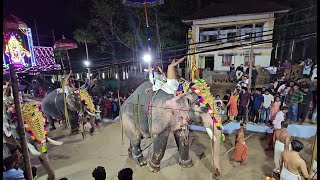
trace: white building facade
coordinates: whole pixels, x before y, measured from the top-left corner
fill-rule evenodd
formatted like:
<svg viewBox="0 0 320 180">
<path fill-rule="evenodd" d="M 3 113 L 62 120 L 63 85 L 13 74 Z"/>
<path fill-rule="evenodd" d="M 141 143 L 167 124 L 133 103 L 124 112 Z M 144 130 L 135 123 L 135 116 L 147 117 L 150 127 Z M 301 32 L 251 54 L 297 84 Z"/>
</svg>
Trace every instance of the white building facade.
<svg viewBox="0 0 320 180">
<path fill-rule="evenodd" d="M 196 52 L 207 51 L 202 53 L 196 54 L 196 60 L 198 68 L 209 68 L 215 71 L 228 71 L 232 63 L 236 67 L 243 63 L 245 68 L 247 68 L 252 57 L 252 65 L 258 65 L 262 67 L 266 67 L 270 66 L 271 54 L 273 48 L 271 43 L 275 20 L 274 16 L 276 12 L 264 12 L 266 13 L 241 14 L 195 19 L 183 20 L 184 23 L 191 24 L 193 41 L 196 43 Z M 257 45 L 253 45 L 247 44 L 253 42 L 260 43 Z M 227 48 L 231 46 L 239 46 L 241 47 Z M 284 10 L 280 12 L 286 12 L 289 10 Z"/>
</svg>

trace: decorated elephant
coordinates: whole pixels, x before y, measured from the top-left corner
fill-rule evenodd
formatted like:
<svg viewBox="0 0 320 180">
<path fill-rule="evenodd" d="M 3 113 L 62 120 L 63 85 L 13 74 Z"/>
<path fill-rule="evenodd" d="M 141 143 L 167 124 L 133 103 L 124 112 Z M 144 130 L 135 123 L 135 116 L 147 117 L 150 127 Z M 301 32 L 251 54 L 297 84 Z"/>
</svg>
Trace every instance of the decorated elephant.
<svg viewBox="0 0 320 180">
<path fill-rule="evenodd" d="M 90 116 L 90 122 L 92 126 L 92 132 L 94 125 L 94 119 L 96 115 L 95 109 L 92 98 L 85 89 L 71 89 L 67 94 L 66 99 L 65 97 L 67 108 L 67 112 L 71 128 L 71 132 L 74 132 L 78 130 L 78 118 L 79 112 L 82 112 L 79 114 L 88 113 Z M 45 96 L 42 102 L 42 109 L 48 121 L 50 126 L 49 130 L 53 130 L 56 129 L 54 124 L 54 120 L 61 119 L 66 119 L 63 93 L 59 92 L 59 90 L 55 90 L 51 92 L 46 96 Z"/>
<path fill-rule="evenodd" d="M 54 145 L 61 145 L 64 143 L 53 140 L 47 136 L 46 126 L 45 123 L 45 119 L 41 110 L 41 105 L 34 102 L 27 102 L 22 105 L 22 112 L 24 120 L 24 125 L 26 133 L 27 141 L 27 146 L 31 154 L 38 157 L 41 164 L 48 175 L 48 179 L 52 180 L 56 178 L 53 170 L 49 162 L 47 151 L 47 143 Z M 10 148 L 16 146 L 20 146 L 18 139 L 20 139 L 17 127 L 17 121 L 16 112 L 13 104 L 9 105 L 3 113 L 3 138 L 4 142 L 3 151 L 4 157 L 9 155 Z"/>
<path fill-rule="evenodd" d="M 208 106 L 203 105 L 201 100 L 194 90 L 190 90 L 195 88 L 189 88 L 186 92 L 175 97 L 166 93 L 160 89 L 158 92 L 148 92 L 147 96 L 144 91 L 153 85 L 149 82 L 145 82 L 138 87 L 129 97 L 121 107 L 124 132 L 130 141 L 130 146 L 128 150 L 129 156 L 133 159 L 141 166 L 148 164 L 151 171 L 156 172 L 160 170 L 160 162 L 164 155 L 168 139 L 169 133 L 173 132 L 180 156 L 179 165 L 182 167 L 192 167 L 192 160 L 189 155 L 189 131 L 188 127 L 190 120 L 195 121 L 202 121 L 210 137 L 213 141 L 214 148 L 213 151 L 214 161 L 213 163 L 216 169 L 216 173 L 219 177 L 221 173 L 219 158 L 220 138 L 223 137 L 221 130 L 218 130 L 212 115 L 213 113 L 210 114 L 208 110 Z M 153 154 L 147 159 L 142 155 L 142 151 L 140 147 L 141 138 L 148 138 L 152 136 L 153 140 Z M 140 107 L 137 107 L 138 101 L 138 95 Z"/>
</svg>

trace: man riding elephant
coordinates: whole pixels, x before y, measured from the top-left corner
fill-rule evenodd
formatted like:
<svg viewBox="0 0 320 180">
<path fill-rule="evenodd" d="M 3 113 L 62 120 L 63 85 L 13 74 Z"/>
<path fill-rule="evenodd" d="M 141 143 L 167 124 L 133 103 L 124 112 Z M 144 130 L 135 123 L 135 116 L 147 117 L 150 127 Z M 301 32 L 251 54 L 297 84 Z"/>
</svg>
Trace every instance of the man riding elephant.
<svg viewBox="0 0 320 180">
<path fill-rule="evenodd" d="M 179 164 L 183 167 L 192 167 L 192 160 L 189 155 L 189 127 L 188 129 L 189 120 L 193 120 L 202 121 L 211 139 L 214 140 L 214 164 L 216 168 L 216 172 L 217 176 L 221 176 L 221 171 L 219 159 L 220 139 L 221 133 L 214 124 L 207 108 L 200 105 L 198 97 L 194 92 L 190 90 L 186 93 L 175 97 L 160 89 L 154 93 L 149 93 L 147 97 L 145 94 L 145 90 L 152 87 L 151 82 L 145 82 L 138 87 L 128 98 L 122 106 L 122 116 L 124 131 L 130 142 L 130 146 L 128 150 L 129 156 L 135 160 L 138 165 L 144 165 L 147 163 L 151 170 L 151 171 L 156 172 L 160 170 L 160 162 L 163 157 L 165 152 L 169 134 L 173 131 L 180 156 Z M 153 153 L 147 161 L 143 156 L 140 146 L 141 139 L 153 136 Z M 138 101 L 138 96 L 140 99 L 140 119 L 134 118 L 136 113 L 135 111 L 135 107 Z"/>
<path fill-rule="evenodd" d="M 64 101 L 66 101 L 66 107 L 71 129 L 71 132 L 78 132 L 78 121 L 79 117 L 78 116 L 79 112 L 85 112 L 90 115 L 90 122 L 93 128 L 94 126 L 94 119 L 96 115 L 96 111 L 93 103 L 92 98 L 85 89 L 70 89 L 66 97 L 64 97 L 64 94 L 59 91 L 52 91 L 43 99 L 42 104 L 42 109 L 48 121 L 50 126 L 49 130 L 53 130 L 56 129 L 54 124 L 54 120 L 61 118 L 66 120 L 66 117 Z"/>
</svg>

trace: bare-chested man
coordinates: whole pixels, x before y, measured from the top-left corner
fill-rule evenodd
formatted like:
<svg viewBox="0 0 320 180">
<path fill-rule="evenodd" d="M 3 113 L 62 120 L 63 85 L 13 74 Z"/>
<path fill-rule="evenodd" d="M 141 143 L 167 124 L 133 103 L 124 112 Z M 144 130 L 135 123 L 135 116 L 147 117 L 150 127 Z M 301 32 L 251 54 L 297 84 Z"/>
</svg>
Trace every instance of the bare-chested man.
<svg viewBox="0 0 320 180">
<path fill-rule="evenodd" d="M 160 89 L 164 90 L 166 93 L 171 94 L 175 94 L 175 92 L 177 89 L 179 85 L 179 83 L 177 79 L 177 76 L 175 67 L 184 60 L 185 60 L 187 56 L 185 56 L 177 60 L 175 59 L 168 65 L 167 76 L 166 78 L 165 75 L 160 67 L 156 67 L 155 71 L 156 70 L 160 72 L 159 73 L 155 72 L 152 74 L 151 62 L 149 65 L 149 79 L 153 85 L 153 91 L 156 91 Z"/>
<path fill-rule="evenodd" d="M 309 178 L 309 176 L 305 161 L 300 157 L 299 153 L 303 148 L 304 147 L 303 143 L 298 140 L 293 140 L 291 141 L 292 151 L 286 150 L 282 153 L 279 161 L 281 174 L 280 175 L 280 179 L 282 180 L 286 180 L 301 179 L 300 174 L 301 174 L 301 172 L 305 179 Z"/>
<path fill-rule="evenodd" d="M 282 122 L 281 123 L 281 129 L 275 129 L 273 139 L 275 145 L 274 146 L 274 157 L 275 169 L 273 170 L 275 173 L 279 173 L 279 167 L 280 169 L 279 162 L 279 161 L 281 154 L 284 150 L 291 150 L 291 143 L 290 145 L 291 139 L 291 135 L 288 133 L 287 128 L 289 123 L 287 123 L 284 121 Z"/>
<path fill-rule="evenodd" d="M 231 161 L 232 165 L 235 167 L 234 161 L 240 162 L 240 165 L 243 165 L 244 161 L 247 159 L 248 155 L 248 149 L 245 143 L 245 141 L 244 132 L 246 128 L 246 124 L 245 122 L 241 122 L 240 124 L 240 128 L 237 132 L 235 142 L 235 149 L 230 161 Z"/>
</svg>

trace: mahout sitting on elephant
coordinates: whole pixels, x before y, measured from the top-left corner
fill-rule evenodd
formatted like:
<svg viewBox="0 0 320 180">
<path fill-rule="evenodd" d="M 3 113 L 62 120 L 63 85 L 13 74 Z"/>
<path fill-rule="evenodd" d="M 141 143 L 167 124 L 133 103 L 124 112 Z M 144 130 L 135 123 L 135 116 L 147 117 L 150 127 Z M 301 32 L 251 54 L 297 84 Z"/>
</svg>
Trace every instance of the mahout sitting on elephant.
<svg viewBox="0 0 320 180">
<path fill-rule="evenodd" d="M 146 82 L 142 84 L 130 95 L 121 108 L 124 132 L 130 141 L 130 146 L 128 150 L 129 156 L 133 159 L 141 166 L 148 164 L 151 171 L 156 172 L 160 170 L 160 162 L 164 155 L 168 139 L 169 133 L 173 132 L 180 156 L 179 165 L 182 167 L 192 167 L 192 160 L 189 155 L 189 127 L 188 127 L 190 120 L 202 121 L 211 139 L 214 140 L 214 165 L 216 168 L 218 174 L 221 173 L 219 158 L 216 154 L 219 154 L 221 132 L 214 125 L 212 118 L 208 112 L 207 108 L 200 106 L 198 96 L 191 90 L 183 94 L 174 97 L 174 95 L 168 94 L 161 89 L 156 92 L 149 91 L 148 95 L 145 94 L 145 90 L 152 87 L 152 83 Z M 153 154 L 147 159 L 143 157 L 140 145 L 141 139 L 152 137 L 153 139 Z M 140 119 L 136 120 L 135 116 L 136 112 L 135 111 L 138 100 L 138 95 L 140 99 Z"/>
<path fill-rule="evenodd" d="M 71 129 L 71 132 L 78 132 L 78 127 L 79 113 L 82 114 L 86 113 L 90 115 L 90 123 L 92 127 L 91 133 L 93 130 L 96 113 L 92 98 L 88 93 L 86 89 L 70 89 L 65 98 L 64 99 L 64 94 L 59 91 L 60 90 L 55 90 L 51 92 L 46 96 L 44 98 L 42 102 L 42 110 L 46 117 L 49 122 L 49 126 L 50 126 L 49 130 L 57 129 L 54 124 L 54 120 L 60 119 L 66 119 L 64 100 L 66 101 L 67 111 Z"/>
</svg>

